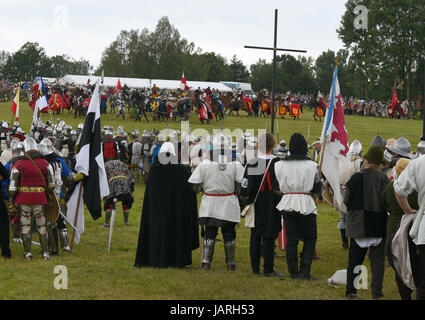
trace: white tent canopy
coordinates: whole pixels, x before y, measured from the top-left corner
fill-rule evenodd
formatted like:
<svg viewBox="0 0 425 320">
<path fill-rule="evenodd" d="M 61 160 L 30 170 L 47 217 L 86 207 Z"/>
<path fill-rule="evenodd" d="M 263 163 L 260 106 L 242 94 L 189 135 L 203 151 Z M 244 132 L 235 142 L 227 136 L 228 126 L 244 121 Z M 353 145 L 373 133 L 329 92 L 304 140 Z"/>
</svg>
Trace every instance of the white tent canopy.
<svg viewBox="0 0 425 320">
<path fill-rule="evenodd" d="M 115 87 L 119 79 L 122 86 L 126 85 L 131 88 L 143 88 L 150 87 L 150 83 L 149 79 L 124 78 L 112 77 L 104 77 L 104 86 L 109 87 Z M 86 85 L 90 79 L 90 84 L 95 84 L 97 80 L 101 78 L 100 76 L 92 76 L 70 75 L 66 75 L 60 79 L 60 84 L 75 85 Z"/>
<path fill-rule="evenodd" d="M 104 86 L 111 87 L 115 87 L 119 79 L 122 86 L 126 85 L 130 88 L 151 88 L 154 84 L 160 89 L 176 90 L 180 88 L 181 82 L 180 80 L 145 79 L 131 78 L 104 77 Z M 100 76 L 92 76 L 70 75 L 66 75 L 60 79 L 60 83 L 66 85 L 86 85 L 90 78 L 90 84 L 94 84 L 97 80 L 101 78 Z M 209 87 L 212 90 L 218 90 L 222 92 L 230 92 L 233 90 L 221 83 L 215 82 L 187 81 L 187 85 L 189 86 L 190 90 L 195 90 L 199 88 L 203 90 Z"/>
</svg>

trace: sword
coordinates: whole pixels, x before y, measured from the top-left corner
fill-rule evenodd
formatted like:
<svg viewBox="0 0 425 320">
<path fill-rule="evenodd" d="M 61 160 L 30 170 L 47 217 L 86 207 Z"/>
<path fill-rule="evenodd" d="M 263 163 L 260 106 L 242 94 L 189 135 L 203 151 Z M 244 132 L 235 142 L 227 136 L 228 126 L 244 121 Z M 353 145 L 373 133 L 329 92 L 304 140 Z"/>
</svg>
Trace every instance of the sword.
<svg viewBox="0 0 425 320">
<path fill-rule="evenodd" d="M 59 214 L 68 222 L 75 231 L 79 232 L 79 231 L 69 220 L 59 209 Z"/>
<path fill-rule="evenodd" d="M 110 227 L 110 230 L 108 244 L 108 253 L 110 250 L 112 237 L 114 222 L 116 211 L 115 205 L 117 201 L 117 199 L 115 198 L 113 199 L 114 203 L 114 209 L 112 211 Z"/>
</svg>

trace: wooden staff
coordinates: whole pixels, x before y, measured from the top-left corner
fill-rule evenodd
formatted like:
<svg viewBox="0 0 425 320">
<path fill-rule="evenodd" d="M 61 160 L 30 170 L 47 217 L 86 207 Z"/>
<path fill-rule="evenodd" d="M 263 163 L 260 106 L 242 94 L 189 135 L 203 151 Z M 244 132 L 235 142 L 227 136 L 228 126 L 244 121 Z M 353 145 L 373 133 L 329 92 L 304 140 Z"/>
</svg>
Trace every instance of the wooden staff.
<svg viewBox="0 0 425 320">
<path fill-rule="evenodd" d="M 75 227 L 77 224 L 78 215 L 79 211 L 79 206 L 81 198 L 81 197 L 83 186 L 81 182 L 79 182 L 80 186 L 80 188 L 78 198 L 77 204 L 75 217 L 74 222 Z M 74 228 L 71 243 L 71 251 L 74 243 L 74 240 L 76 231 Z"/>
</svg>

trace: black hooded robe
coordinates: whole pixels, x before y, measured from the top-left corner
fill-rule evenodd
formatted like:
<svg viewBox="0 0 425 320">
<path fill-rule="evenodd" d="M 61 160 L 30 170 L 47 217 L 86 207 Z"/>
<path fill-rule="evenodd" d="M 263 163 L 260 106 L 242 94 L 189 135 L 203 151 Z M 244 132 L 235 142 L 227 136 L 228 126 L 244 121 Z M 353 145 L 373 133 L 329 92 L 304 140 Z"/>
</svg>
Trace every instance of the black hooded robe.
<svg viewBox="0 0 425 320">
<path fill-rule="evenodd" d="M 199 248 L 199 240 L 197 200 L 196 195 L 192 189 L 192 185 L 188 182 L 191 172 L 181 164 L 173 164 L 161 165 L 157 160 L 150 169 L 146 186 L 143 205 L 135 264 L 135 268 L 144 266 L 162 268 L 173 267 L 182 268 L 192 264 L 192 250 Z"/>
</svg>

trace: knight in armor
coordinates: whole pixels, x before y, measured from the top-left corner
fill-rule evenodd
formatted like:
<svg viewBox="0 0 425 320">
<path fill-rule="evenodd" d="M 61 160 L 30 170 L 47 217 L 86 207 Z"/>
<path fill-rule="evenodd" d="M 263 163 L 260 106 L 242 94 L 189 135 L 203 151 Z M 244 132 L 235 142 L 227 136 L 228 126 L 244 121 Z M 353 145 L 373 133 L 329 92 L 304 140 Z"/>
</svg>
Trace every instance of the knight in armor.
<svg viewBox="0 0 425 320">
<path fill-rule="evenodd" d="M 47 228 L 47 220 L 44 214 L 44 209 L 47 202 L 47 198 L 45 192 L 47 188 L 54 190 L 55 186 L 53 169 L 37 150 L 37 143 L 32 137 L 28 137 L 24 143 L 25 156 L 19 157 L 11 169 L 9 191 L 10 207 L 11 212 L 19 212 L 20 216 L 22 238 L 24 249 L 24 257 L 28 260 L 32 260 L 31 245 L 31 219 L 33 215 L 37 225 L 41 246 L 43 259 L 46 260 L 50 259 Z"/>
<path fill-rule="evenodd" d="M 143 151 L 143 145 L 140 141 L 140 137 L 138 131 L 131 131 L 131 136 L 133 140 L 128 146 L 129 153 L 128 155 L 130 168 L 131 168 L 133 178 L 133 180 L 136 176 L 139 181 L 139 172 L 142 168 L 143 167 L 142 163 Z"/>
<path fill-rule="evenodd" d="M 18 140 L 22 142 L 26 139 L 25 132 L 21 129 L 23 128 L 18 127 L 15 132 L 11 137 L 11 139 L 15 138 L 20 139 Z"/>
<path fill-rule="evenodd" d="M 287 148 L 287 144 L 285 140 L 281 140 L 278 145 L 274 148 L 273 153 L 275 155 L 279 158 L 281 159 L 285 159 L 288 153 L 289 149 Z"/>
<path fill-rule="evenodd" d="M 68 151 L 69 151 L 67 159 L 69 164 L 70 169 L 75 167 L 76 159 L 76 152 L 77 154 L 76 146 L 78 137 L 77 134 L 76 130 L 71 130 L 70 133 L 68 141 Z"/>
<path fill-rule="evenodd" d="M 116 141 L 119 148 L 119 154 L 120 154 L 119 158 L 122 162 L 127 163 L 128 161 L 128 142 L 126 137 L 126 133 L 124 132 L 124 128 L 121 126 L 119 126 L 116 132 L 115 141 Z"/>
<path fill-rule="evenodd" d="M 116 204 L 114 200 L 121 201 L 123 210 L 124 222 L 125 226 L 129 224 L 129 213 L 134 201 L 132 194 L 134 191 L 134 182 L 126 164 L 119 160 L 110 160 L 105 163 L 105 168 L 107 176 L 110 193 L 106 199 L 104 204 L 105 216 L 105 220 L 104 227 L 108 227 L 112 216 L 112 212 L 115 208 Z"/>
<path fill-rule="evenodd" d="M 66 216 L 66 208 L 65 199 L 64 182 L 72 183 L 80 181 L 84 177 L 82 173 L 75 174 L 67 165 L 63 158 L 58 155 L 55 150 L 50 139 L 44 138 L 38 146 L 40 154 L 46 159 L 53 170 L 53 172 L 55 187 L 54 192 L 59 202 L 61 213 Z M 72 252 L 68 243 L 68 232 L 65 220 L 63 216 L 59 214 L 57 221 L 47 222 L 47 226 L 49 241 L 50 255 L 58 255 L 58 232 L 60 239 L 62 250 L 68 252 Z"/>
<path fill-rule="evenodd" d="M 103 143 L 103 154 L 105 163 L 110 160 L 120 159 L 120 149 L 118 144 L 114 138 L 113 137 L 113 132 L 110 130 L 105 131 L 105 135 Z"/>
<path fill-rule="evenodd" d="M 199 211 L 199 223 L 206 232 L 202 231 L 203 236 L 202 269 L 209 270 L 211 266 L 218 229 L 220 227 L 223 235 L 226 264 L 228 270 L 236 270 L 235 256 L 236 242 L 236 233 L 235 228 L 236 224 L 240 222 L 240 207 L 237 192 L 240 188 L 244 173 L 244 167 L 238 162 L 232 162 L 231 152 L 229 143 L 223 134 L 217 134 L 213 140 L 213 148 L 209 158 L 202 161 L 196 168 L 189 179 L 189 182 L 193 184 L 195 192 L 203 191 L 203 194 Z"/>
</svg>

